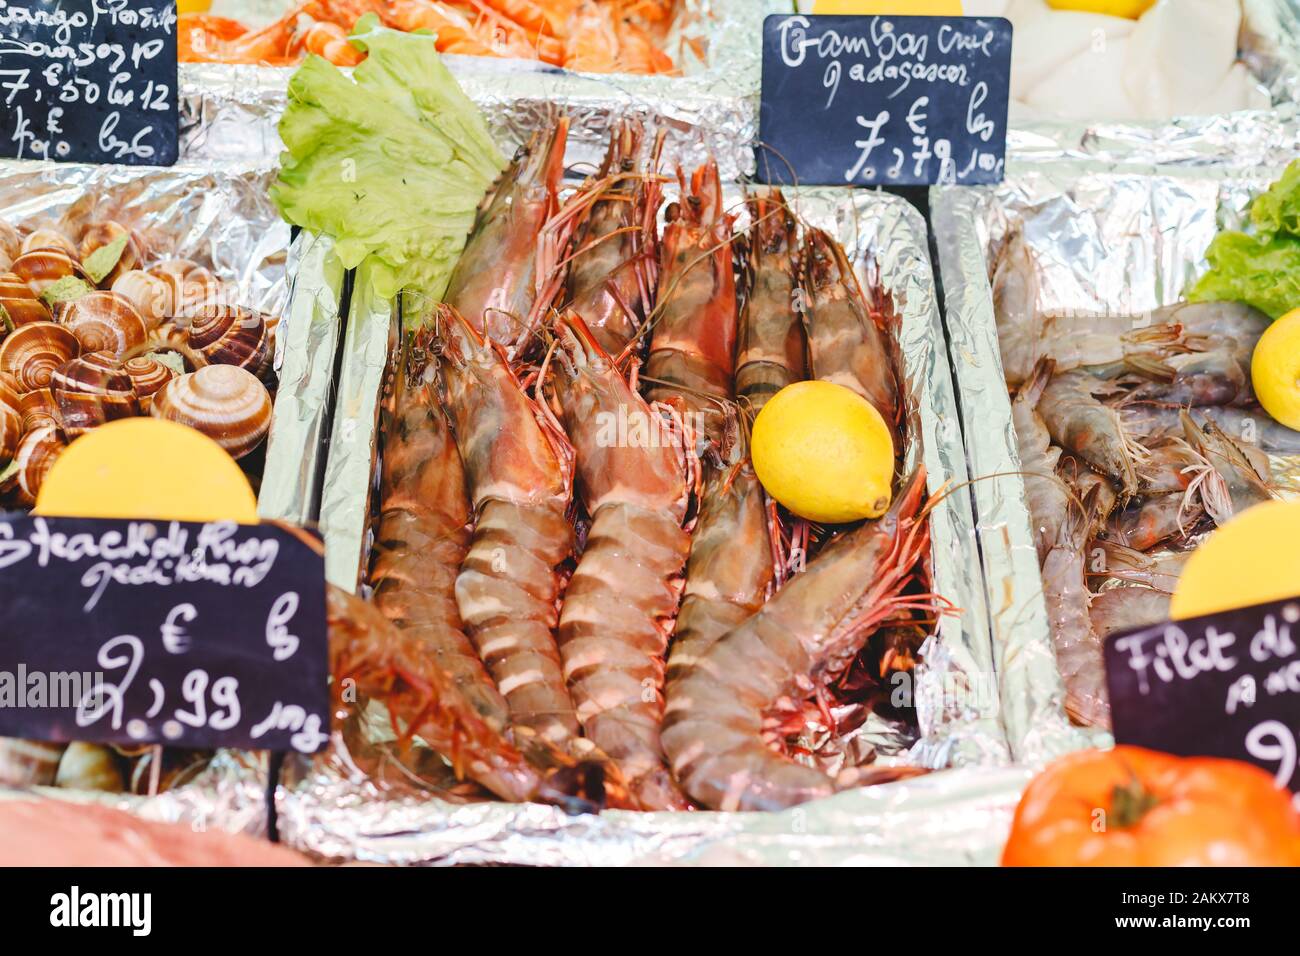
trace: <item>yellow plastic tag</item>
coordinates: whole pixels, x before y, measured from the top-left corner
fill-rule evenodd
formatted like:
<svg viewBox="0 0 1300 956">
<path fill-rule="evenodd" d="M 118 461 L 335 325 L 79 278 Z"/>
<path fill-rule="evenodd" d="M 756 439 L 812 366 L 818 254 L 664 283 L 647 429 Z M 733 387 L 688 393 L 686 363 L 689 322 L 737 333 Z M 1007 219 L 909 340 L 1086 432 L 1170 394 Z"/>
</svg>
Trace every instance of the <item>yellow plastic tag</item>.
<svg viewBox="0 0 1300 956">
<path fill-rule="evenodd" d="M 254 525 L 258 520 L 255 494 L 240 467 L 217 443 L 189 427 L 159 419 L 141 417 L 109 422 L 78 438 L 61 454 L 42 483 L 34 512 L 43 516 L 194 521 L 199 522 L 230 521 Z"/>
<path fill-rule="evenodd" d="M 963 12 L 960 0 L 816 0 L 812 13 L 820 15 L 932 15 L 939 16 L 950 15 L 961 16 Z"/>
<path fill-rule="evenodd" d="M 1300 596 L 1300 500 L 1266 502 L 1247 509 L 1214 532 L 1190 557 L 1180 577 L 1171 604 L 1171 619 L 1180 620 Z"/>
</svg>

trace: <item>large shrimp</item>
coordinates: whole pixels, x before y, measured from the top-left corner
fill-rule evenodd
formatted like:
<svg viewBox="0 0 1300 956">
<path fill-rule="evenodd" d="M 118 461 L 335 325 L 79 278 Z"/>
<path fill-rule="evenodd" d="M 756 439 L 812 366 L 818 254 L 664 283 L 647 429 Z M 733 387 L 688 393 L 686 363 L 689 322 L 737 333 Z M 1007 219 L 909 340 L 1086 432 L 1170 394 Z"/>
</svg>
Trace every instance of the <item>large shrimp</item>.
<svg viewBox="0 0 1300 956">
<path fill-rule="evenodd" d="M 617 358 L 636 335 L 652 304 L 658 270 L 655 221 L 662 196 L 661 183 L 654 175 L 638 175 L 638 158 L 644 134 L 641 125 L 633 120 L 623 120 L 613 134 L 604 162 L 595 180 L 599 193 L 576 228 L 568 274 L 568 307 L 581 317 L 603 350 Z"/>
<path fill-rule="evenodd" d="M 669 688 L 663 739 L 673 771 L 689 795 L 709 808 L 725 810 L 780 810 L 855 784 L 851 774 L 837 780 L 770 749 L 764 739 L 765 715 L 787 700 L 809 698 L 842 672 L 881 623 L 922 599 L 902 595 L 928 548 L 928 525 L 920 511 L 925 492 L 925 469 L 917 469 L 885 516 L 839 536 L 758 612 L 707 649 Z"/>
<path fill-rule="evenodd" d="M 1137 463 L 1143 458 L 1143 449 L 1127 432 L 1117 411 L 1093 396 L 1106 384 L 1085 370 L 1074 370 L 1053 376 L 1041 395 L 1037 409 L 1053 440 L 1062 447 L 1078 455 L 1099 471 L 1119 481 L 1125 494 L 1131 496 L 1138 491 Z"/>
<path fill-rule="evenodd" d="M 550 305 L 540 301 L 540 285 L 546 280 L 541 246 L 547 225 L 559 208 L 558 195 L 568 129 L 568 118 L 560 118 L 555 125 L 534 134 L 490 192 L 479 215 L 465 249 L 451 277 L 444 300 L 492 342 L 511 348 L 521 346 L 533 329 L 540 314 L 534 308 Z"/>
<path fill-rule="evenodd" d="M 531 728 L 560 747 L 580 746 L 578 721 L 567 688 L 555 637 L 562 580 L 559 567 L 573 551 L 573 530 L 566 513 L 572 497 L 573 451 L 561 430 L 524 390 L 500 348 L 485 338 L 451 306 L 441 305 L 437 314 L 445 349 L 443 367 L 447 407 L 451 414 L 476 520 L 470 548 L 455 585 L 457 603 L 470 637 L 509 705 L 512 724 Z"/>
<path fill-rule="evenodd" d="M 740 458 L 726 467 L 711 469 L 701 497 L 701 506 L 692 538 L 683 597 L 678 613 L 667 668 L 668 686 L 692 673 L 703 655 L 715 643 L 760 609 L 775 586 L 777 555 L 764 493 L 748 458 Z"/>
<path fill-rule="evenodd" d="M 751 197 L 748 204 L 752 221 L 746 274 L 747 288 L 740 319 L 735 381 L 736 396 L 756 417 L 770 397 L 787 385 L 802 380 L 806 373 L 806 348 L 804 332 L 795 301 L 797 236 L 796 223 L 779 189 Z"/>
<path fill-rule="evenodd" d="M 1016 227 L 1006 238 L 999 251 L 991 278 L 997 336 L 1006 383 L 1016 388 L 1030 376 L 1040 354 L 1038 346 L 1043 319 L 1038 308 L 1039 284 L 1038 271 L 1034 256 L 1023 234 L 1022 227 Z"/>
<path fill-rule="evenodd" d="M 667 207 L 662 243 L 662 264 L 657 302 L 651 320 L 653 330 L 645 377 L 651 386 L 647 394 L 651 401 L 672 404 L 711 441 L 720 443 L 726 424 L 725 404 L 732 396 L 737 325 L 737 311 L 732 256 L 732 218 L 723 211 L 722 191 L 716 162 L 710 161 L 693 173 L 689 190 L 679 170 L 683 198 Z"/>
<path fill-rule="evenodd" d="M 1235 442 L 1209 417 L 1198 427 L 1188 413 L 1184 411 L 1182 418 L 1186 442 L 1207 462 L 1200 475 L 1193 479 L 1193 487 L 1200 485 L 1201 498 L 1207 511 L 1217 524 L 1221 525 L 1234 515 L 1251 506 L 1278 497 L 1272 486 L 1268 459 L 1255 450 Z"/>
<path fill-rule="evenodd" d="M 1039 362 L 1031 376 L 1022 384 L 1012 403 L 1012 417 L 1024 479 L 1027 506 L 1032 523 L 1036 547 L 1041 562 L 1054 543 L 1070 502 L 1068 490 L 1055 474 L 1062 450 L 1053 444 L 1047 428 L 1036 409 L 1043 392 L 1054 373 L 1054 362 L 1049 359 Z"/>
<path fill-rule="evenodd" d="M 896 455 L 903 452 L 902 404 L 890 329 L 886 318 L 869 308 L 856 275 L 842 246 L 821 230 L 809 229 L 805 238 L 803 256 L 804 290 L 806 294 L 804 319 L 807 326 L 811 375 L 816 379 L 834 382 L 852 390 L 872 403 L 890 428 Z"/>
<path fill-rule="evenodd" d="M 664 418 L 635 392 L 635 369 L 628 381 L 577 316 L 571 313 L 557 322 L 564 343 L 556 353 L 560 369 L 557 386 L 565 427 L 574 444 L 579 482 L 591 524 L 585 548 L 567 588 L 559 622 L 558 640 L 568 686 L 587 737 L 615 762 L 643 810 L 686 809 L 690 806 L 669 774 L 658 735 L 663 709 L 664 656 L 680 597 L 682 572 L 690 547 L 690 532 L 683 527 L 698 475 L 691 437 L 671 412 Z M 616 433 L 620 422 L 628 423 L 625 437 Z"/>
<path fill-rule="evenodd" d="M 437 368 L 432 329 L 410 335 L 402 350 L 390 407 L 383 410 L 383 468 L 376 554 L 370 577 L 376 606 L 396 626 L 420 640 L 486 722 L 498 732 L 506 727 L 510 711 L 463 630 L 456 600 L 456 580 L 469 548 L 471 514 L 461 460 L 434 381 Z"/>
<path fill-rule="evenodd" d="M 1185 409 L 1181 406 L 1152 403 L 1126 403 L 1119 408 L 1121 421 L 1128 432 L 1145 440 L 1183 433 L 1182 416 L 1187 413 L 1198 426 L 1211 420 L 1241 446 L 1253 446 L 1266 453 L 1288 455 L 1300 454 L 1300 432 L 1288 428 L 1276 422 L 1260 410 L 1235 408 L 1197 408 Z"/>
<path fill-rule="evenodd" d="M 575 761 L 563 761 L 544 774 L 533 767 L 517 746 L 483 720 L 451 679 L 428 654 L 422 639 L 392 627 L 373 605 L 330 585 L 327 596 L 331 675 L 334 683 L 336 716 L 345 721 L 355 718 L 357 701 L 374 700 L 384 704 L 401 740 L 419 737 L 448 761 L 459 779 L 472 779 L 506 801 L 517 802 L 536 800 L 564 805 L 576 810 L 598 809 L 602 805 L 626 805 L 626 799 L 619 790 L 589 794 L 588 787 L 604 782 Z M 528 744 L 527 729 L 515 732 Z M 533 743 L 545 748 L 544 740 Z"/>
<path fill-rule="evenodd" d="M 1091 598 L 1086 579 L 1086 553 L 1090 530 L 1096 522 L 1097 493 L 1095 489 L 1084 497 L 1080 506 L 1071 506 L 1056 539 L 1042 563 L 1043 592 L 1056 651 L 1057 664 L 1066 685 L 1066 710 L 1079 722 L 1089 725 L 1109 725 L 1109 707 L 1100 640 L 1092 627 L 1089 613 Z"/>
</svg>

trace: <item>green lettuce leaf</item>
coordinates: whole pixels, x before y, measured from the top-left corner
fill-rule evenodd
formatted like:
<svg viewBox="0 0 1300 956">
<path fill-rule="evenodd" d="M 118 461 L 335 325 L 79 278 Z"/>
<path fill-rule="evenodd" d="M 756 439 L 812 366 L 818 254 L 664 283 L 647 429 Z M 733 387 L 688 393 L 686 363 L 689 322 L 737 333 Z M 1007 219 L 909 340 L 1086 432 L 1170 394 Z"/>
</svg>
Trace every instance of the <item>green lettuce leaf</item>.
<svg viewBox="0 0 1300 956">
<path fill-rule="evenodd" d="M 359 19 L 350 40 L 369 55 L 349 77 L 320 57 L 309 57 L 289 81 L 289 104 L 278 128 L 286 147 L 272 195 L 286 221 L 333 237 L 343 266 L 352 269 L 371 256 L 376 291 L 387 298 L 404 288 L 441 298 L 472 227 L 482 197 L 506 165 L 475 105 L 462 91 L 436 53 L 433 34 L 397 32 L 380 26 L 374 14 Z"/>
<path fill-rule="evenodd" d="M 1246 303 L 1276 319 L 1300 304 L 1300 240 L 1289 234 L 1280 234 L 1267 239 L 1238 232 L 1224 232 L 1215 238 L 1206 253 L 1211 269 L 1198 280 L 1188 293 L 1189 301 L 1230 301 Z"/>
<path fill-rule="evenodd" d="M 1234 301 L 1249 304 L 1275 319 L 1300 305 L 1300 159 L 1291 163 L 1280 178 L 1252 202 L 1250 210 L 1251 232 L 1227 230 L 1217 235 L 1205 253 L 1211 268 L 1186 293 L 1190 301 Z"/>
</svg>

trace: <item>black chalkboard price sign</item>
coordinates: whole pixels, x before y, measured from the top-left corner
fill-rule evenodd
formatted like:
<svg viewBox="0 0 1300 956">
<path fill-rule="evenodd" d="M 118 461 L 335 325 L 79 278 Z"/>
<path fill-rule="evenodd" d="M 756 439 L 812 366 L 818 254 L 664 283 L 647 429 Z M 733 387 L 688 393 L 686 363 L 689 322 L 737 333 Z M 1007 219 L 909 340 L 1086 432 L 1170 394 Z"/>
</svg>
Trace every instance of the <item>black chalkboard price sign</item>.
<svg viewBox="0 0 1300 956">
<path fill-rule="evenodd" d="M 178 158 L 177 20 L 175 0 L 0 0 L 0 157 L 139 165 L 173 165 Z"/>
<path fill-rule="evenodd" d="M 764 24 L 758 177 L 773 184 L 852 185 L 990 184 L 1003 179 L 1010 71 L 1011 23 L 1001 18 L 894 16 L 770 16 Z"/>
<path fill-rule="evenodd" d="M 329 731 L 328 668 L 323 557 L 293 532 L 277 526 L 59 518 L 0 515 L 0 735 L 45 740 L 168 744 L 202 748 L 222 746 L 315 752 L 325 745 Z"/>
<path fill-rule="evenodd" d="M 1296 598 L 1198 618 L 1160 624 L 1108 638 L 1104 651 L 1115 741 L 1188 756 L 1201 755 L 1233 758 L 1255 763 L 1275 775 L 1278 784 L 1300 793 L 1300 600 Z"/>
</svg>

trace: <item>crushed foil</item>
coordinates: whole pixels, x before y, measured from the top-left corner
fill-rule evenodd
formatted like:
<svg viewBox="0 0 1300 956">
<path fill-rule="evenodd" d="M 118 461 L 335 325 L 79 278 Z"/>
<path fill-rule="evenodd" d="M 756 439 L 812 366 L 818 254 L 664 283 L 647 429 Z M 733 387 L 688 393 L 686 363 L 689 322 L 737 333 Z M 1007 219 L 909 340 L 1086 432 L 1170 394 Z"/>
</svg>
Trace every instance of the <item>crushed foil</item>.
<svg viewBox="0 0 1300 956">
<path fill-rule="evenodd" d="M 229 300 L 273 314 L 284 314 L 289 295 L 287 268 L 291 233 L 266 194 L 274 173 L 272 165 L 253 163 L 206 167 L 185 163 L 169 168 L 105 166 L 8 161 L 0 164 L 0 220 L 33 228 L 40 224 L 58 225 L 74 235 L 88 222 L 110 218 L 139 229 L 153 251 L 192 260 L 211 269 L 226 285 Z M 194 827 L 263 835 L 267 829 L 268 762 L 265 754 L 222 749 L 196 779 L 180 787 L 152 796 L 83 792 L 44 787 L 32 791 L 0 790 L 0 798 L 18 798 L 34 792 L 53 799 L 96 802 L 124 809 L 150 819 L 188 823 Z M 310 432 L 288 428 L 278 421 L 286 404 L 326 406 L 328 374 L 325 379 L 302 384 L 291 377 L 282 380 L 277 394 L 275 440 L 267 449 L 264 480 L 290 469 L 313 468 L 320 444 Z M 297 346 L 302 337 L 293 313 L 276 330 L 281 372 L 301 364 Z M 301 505 L 281 494 L 273 509 L 265 495 L 259 506 L 265 517 L 288 517 L 301 513 Z M 280 482 L 263 480 L 267 487 Z"/>
<path fill-rule="evenodd" d="M 340 744 L 313 760 L 289 757 L 275 797 L 281 841 L 321 859 L 414 864 L 505 863 L 542 865 L 693 862 L 843 863 L 856 862 L 994 862 L 1027 773 L 999 768 L 1010 760 L 998 710 L 986 604 L 975 543 L 971 499 L 963 486 L 940 500 L 932 514 L 934 587 L 963 611 L 943 620 L 925 647 L 916 685 L 920 737 L 885 721 L 868 721 L 859 742 L 879 754 L 878 763 L 957 769 L 847 793 L 778 814 L 608 812 L 568 817 L 554 807 L 495 802 L 453 803 L 407 786 L 378 786 L 358 770 Z M 874 272 L 899 309 L 910 436 L 908 465 L 925 460 L 932 492 L 964 482 L 966 471 L 956 405 L 935 295 L 924 222 L 910 204 L 884 193 L 806 188 L 788 195 L 804 221 L 831 231 L 846 248 L 865 284 Z M 378 454 L 377 407 L 397 320 L 391 302 L 365 301 L 354 292 L 321 515 L 332 582 L 355 588 L 370 543 L 365 525 L 374 484 L 373 457 Z M 727 189 L 725 200 L 746 225 L 739 189 Z M 346 449 L 340 442 L 345 431 L 354 435 Z"/>
<path fill-rule="evenodd" d="M 791 12 L 790 0 L 686 0 L 667 41 L 672 52 L 681 48 L 681 76 L 576 73 L 538 62 L 498 58 L 449 55 L 444 58 L 457 80 L 482 111 L 494 136 L 507 152 L 524 143 L 534 131 L 549 126 L 558 110 L 572 119 L 570 162 L 595 164 L 602 158 L 610 133 L 624 117 L 640 119 L 649 130 L 666 132 L 665 159 L 693 166 L 714 154 L 724 177 L 732 180 L 753 169 L 752 144 L 758 139 L 757 98 L 760 82 L 761 52 L 757 39 L 765 15 Z M 251 154 L 273 160 L 282 147 L 275 126 L 284 108 L 291 69 L 221 64 L 182 64 L 180 68 L 182 155 L 190 160 L 245 163 Z M 699 40 L 706 51 L 703 62 L 688 55 L 682 39 Z"/>
<path fill-rule="evenodd" d="M 1188 282 L 1205 269 L 1203 253 L 1219 229 L 1242 226 L 1250 199 L 1280 175 L 1283 166 L 1256 167 L 1248 160 L 1239 167 L 1171 166 L 1144 169 L 1096 162 L 1014 163 L 1000 187 L 932 189 L 931 208 L 971 476 L 993 626 L 993 641 L 1007 735 L 1018 763 L 1039 761 L 1110 737 L 1072 727 L 1063 709 L 1064 687 L 1057 671 L 1028 513 L 1009 400 L 1001 365 L 990 282 L 992 252 L 1012 223 L 1020 223 L 1039 268 L 1038 310 L 1083 315 L 1132 314 L 1178 301 Z"/>
</svg>

